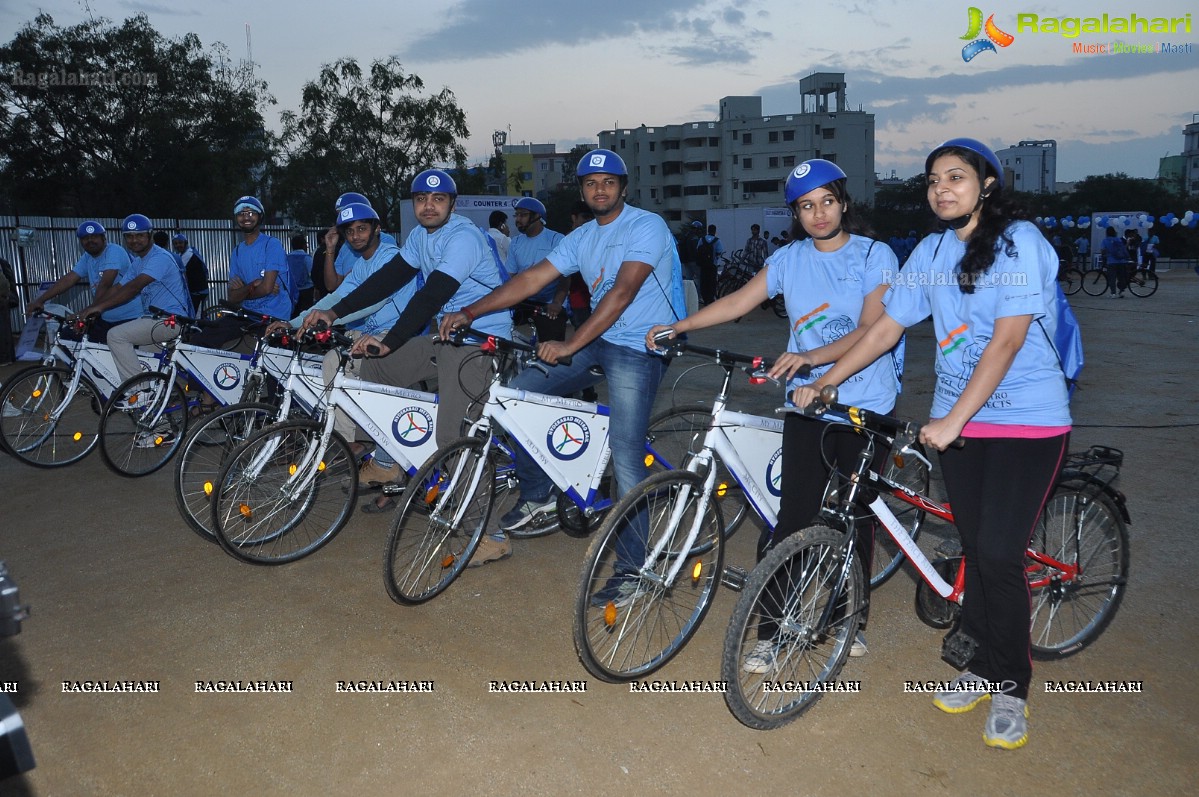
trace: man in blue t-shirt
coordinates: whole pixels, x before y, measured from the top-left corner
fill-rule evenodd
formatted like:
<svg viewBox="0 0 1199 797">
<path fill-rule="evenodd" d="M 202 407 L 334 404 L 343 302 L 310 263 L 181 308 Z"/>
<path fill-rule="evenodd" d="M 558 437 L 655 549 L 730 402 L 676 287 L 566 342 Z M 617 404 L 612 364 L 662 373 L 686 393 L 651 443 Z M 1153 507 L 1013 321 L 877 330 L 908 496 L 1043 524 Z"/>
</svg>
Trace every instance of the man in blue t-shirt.
<svg viewBox="0 0 1199 797">
<path fill-rule="evenodd" d="M 442 318 L 440 333 L 444 337 L 478 317 L 516 304 L 565 276 L 580 273 L 590 287 L 592 312 L 570 340 L 540 342 L 536 353 L 551 369 L 525 369 L 508 386 L 551 395 L 567 395 L 606 379 L 610 412 L 610 438 L 617 499 L 647 477 L 644 447 L 650 412 L 667 363 L 645 349 L 644 337 L 657 318 L 678 319 L 684 314 L 681 267 L 671 232 L 661 217 L 626 204 L 628 171 L 617 153 L 600 148 L 584 155 L 576 169 L 582 197 L 596 217 L 568 234 L 546 258 L 508 281 L 502 287 Z M 552 481 L 526 452 L 518 447 L 514 455 L 522 500 L 499 520 L 499 528 L 483 539 L 469 566 L 506 558 L 512 551 L 506 532 L 539 523 L 538 518 L 552 516 L 555 506 Z M 632 573 L 643 563 L 645 540 L 621 538 L 618 573 Z M 592 600 L 617 600 L 622 606 L 631 601 L 638 582 L 616 577 Z M 597 377 L 591 369 L 600 365 L 603 375 Z M 558 364 L 560 359 L 572 357 L 570 365 Z"/>
<path fill-rule="evenodd" d="M 518 234 L 510 240 L 506 265 L 510 277 L 527 270 L 547 257 L 564 237 L 561 233 L 548 229 L 544 221 L 546 210 L 544 204 L 532 197 L 523 197 L 514 204 L 514 217 Z M 530 298 L 527 302 L 541 305 L 539 313 L 531 314 L 538 340 L 565 340 L 566 316 L 563 311 L 569 291 L 570 277 L 563 277 L 549 285 Z"/>
<path fill-rule="evenodd" d="M 321 265 L 325 289 L 325 293 L 333 293 L 351 272 L 360 256 L 352 246 L 347 246 L 339 225 L 334 224 L 324 234 L 325 253 Z M 335 214 L 339 214 L 343 207 L 351 203 L 362 204 L 374 209 L 365 195 L 357 192 L 345 192 L 339 196 L 335 203 Z M 387 232 L 380 230 L 380 242 L 398 246 L 394 236 Z"/>
<path fill-rule="evenodd" d="M 312 257 L 308 252 L 308 244 L 306 235 L 298 234 L 291 237 L 291 251 L 286 255 L 290 274 L 290 283 L 294 312 L 299 313 L 310 308 L 313 304 L 314 283 L 312 277 L 312 269 L 313 261 Z"/>
<path fill-rule="evenodd" d="M 84 252 L 69 272 L 59 279 L 28 305 L 26 314 L 33 315 L 42 311 L 47 300 L 65 292 L 81 281 L 90 285 L 94 301 L 101 300 L 130 268 L 130 255 L 119 246 L 107 244 L 105 228 L 97 221 L 88 220 L 77 227 L 77 237 Z M 105 310 L 93 323 L 88 333 L 89 340 L 100 343 L 106 342 L 108 331 L 117 325 L 142 316 L 141 303 L 134 297 L 124 304 Z M 73 333 L 64 332 L 64 336 L 74 339 Z"/>
<path fill-rule="evenodd" d="M 199 317 L 210 293 L 209 284 L 209 271 L 208 267 L 199 251 L 190 245 L 188 238 L 182 233 L 177 233 L 171 240 L 172 248 L 183 264 L 185 276 L 192 302 L 194 316 Z"/>
</svg>

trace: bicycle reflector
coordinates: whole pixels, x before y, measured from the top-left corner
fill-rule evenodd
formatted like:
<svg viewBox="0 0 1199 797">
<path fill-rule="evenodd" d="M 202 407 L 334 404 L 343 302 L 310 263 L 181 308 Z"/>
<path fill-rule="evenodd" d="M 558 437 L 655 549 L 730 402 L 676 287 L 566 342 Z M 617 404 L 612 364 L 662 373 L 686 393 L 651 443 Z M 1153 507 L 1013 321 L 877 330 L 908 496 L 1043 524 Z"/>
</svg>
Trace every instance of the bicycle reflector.
<svg viewBox="0 0 1199 797">
<path fill-rule="evenodd" d="M 752 362 L 752 369 L 750 373 L 749 382 L 751 384 L 765 384 L 767 380 L 765 377 L 752 375 L 761 368 L 763 360 L 762 356 L 755 356 Z"/>
<path fill-rule="evenodd" d="M 331 338 L 332 332 L 326 328 L 315 333 L 314 338 L 318 343 L 324 344 L 328 344 Z"/>
<path fill-rule="evenodd" d="M 177 325 L 177 321 L 176 316 L 173 314 L 168 316 L 163 322 L 164 326 L 174 329 Z"/>
<path fill-rule="evenodd" d="M 481 344 L 480 349 L 485 352 L 491 354 L 496 353 L 498 347 L 495 336 L 488 336 L 486 340 Z"/>
</svg>

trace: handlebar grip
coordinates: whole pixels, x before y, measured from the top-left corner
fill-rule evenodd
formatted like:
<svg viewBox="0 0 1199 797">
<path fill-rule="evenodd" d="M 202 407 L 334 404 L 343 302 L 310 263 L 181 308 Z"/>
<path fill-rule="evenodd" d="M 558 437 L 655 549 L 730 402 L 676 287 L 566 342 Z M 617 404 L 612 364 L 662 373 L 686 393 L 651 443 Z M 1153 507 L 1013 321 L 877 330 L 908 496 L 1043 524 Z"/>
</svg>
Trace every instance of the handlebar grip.
<svg viewBox="0 0 1199 797">
<path fill-rule="evenodd" d="M 381 354 L 381 350 L 377 345 L 372 344 L 365 347 L 366 353 L 372 356 L 378 356 Z"/>
</svg>

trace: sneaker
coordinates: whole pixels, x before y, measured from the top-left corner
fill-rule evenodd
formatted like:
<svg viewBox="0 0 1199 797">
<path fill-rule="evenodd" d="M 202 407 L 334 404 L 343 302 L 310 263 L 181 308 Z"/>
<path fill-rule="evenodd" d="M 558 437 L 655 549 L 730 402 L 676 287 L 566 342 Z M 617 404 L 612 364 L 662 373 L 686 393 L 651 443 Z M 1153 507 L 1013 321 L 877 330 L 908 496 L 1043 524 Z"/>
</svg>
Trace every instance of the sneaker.
<svg viewBox="0 0 1199 797">
<path fill-rule="evenodd" d="M 992 705 L 984 729 L 983 739 L 987 746 L 1011 750 L 1021 747 L 1028 741 L 1028 718 L 1029 714 L 1026 701 L 1007 694 L 995 694 L 992 700 Z"/>
<path fill-rule="evenodd" d="M 389 467 L 380 466 L 373 457 L 359 468 L 359 483 L 373 487 L 378 487 L 386 484 L 399 482 L 403 473 L 398 463 L 394 463 Z"/>
<path fill-rule="evenodd" d="M 773 670 L 776 662 L 776 652 L 774 642 L 769 640 L 759 640 L 744 660 L 742 666 L 743 672 L 755 674 L 767 674 Z"/>
<path fill-rule="evenodd" d="M 990 698 L 989 685 L 986 680 L 968 671 L 954 678 L 948 685 L 948 689 L 937 691 L 934 697 L 934 705 L 942 711 L 955 714 L 970 711 L 982 701 Z"/>
<path fill-rule="evenodd" d="M 511 542 L 507 537 L 497 539 L 489 534 L 482 538 L 476 550 L 467 565 L 468 568 L 480 567 L 488 563 L 505 559 L 511 556 L 512 552 Z"/>
<path fill-rule="evenodd" d="M 630 604 L 637 598 L 645 595 L 648 591 L 637 576 L 618 576 L 609 578 L 605 586 L 591 596 L 591 605 L 598 608 L 604 607 L 611 602 L 616 608 L 622 608 Z"/>
<path fill-rule="evenodd" d="M 863 631 L 859 631 L 848 653 L 849 657 L 856 658 L 864 657 L 869 653 Z"/>
<path fill-rule="evenodd" d="M 22 411 L 12 403 L 11 399 L 4 403 L 2 411 L 2 417 L 8 418 L 11 417 L 17 417 L 22 415 Z"/>
<path fill-rule="evenodd" d="M 537 518 L 551 512 L 556 512 L 557 501 L 554 497 L 541 500 L 525 500 L 518 502 L 514 508 L 502 516 L 499 521 L 499 528 L 503 531 L 509 531 L 522 528 Z"/>
</svg>

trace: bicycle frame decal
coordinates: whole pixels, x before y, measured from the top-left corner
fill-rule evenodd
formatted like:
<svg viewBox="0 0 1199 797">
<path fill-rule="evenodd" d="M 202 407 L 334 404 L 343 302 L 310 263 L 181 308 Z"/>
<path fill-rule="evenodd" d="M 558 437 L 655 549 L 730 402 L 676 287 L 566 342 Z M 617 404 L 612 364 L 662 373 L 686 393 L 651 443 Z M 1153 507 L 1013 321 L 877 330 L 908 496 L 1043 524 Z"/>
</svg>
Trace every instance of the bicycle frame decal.
<svg viewBox="0 0 1199 797">
<path fill-rule="evenodd" d="M 782 449 L 781 446 L 771 457 L 767 466 L 766 477 L 765 484 L 768 492 L 772 495 L 781 499 L 782 492 L 781 485 L 781 469 L 782 465 L 781 460 Z"/>
<path fill-rule="evenodd" d="M 338 407 L 411 475 L 436 451 L 437 397 L 433 394 L 389 385 L 373 383 L 346 376 L 340 371 L 335 378 L 333 389 Z M 391 427 L 390 434 L 382 429 L 376 419 L 393 419 L 382 423 Z M 411 416 L 411 425 L 405 420 L 405 416 Z"/>
<path fill-rule="evenodd" d="M 212 377 L 215 383 L 223 389 L 230 390 L 237 387 L 241 380 L 241 371 L 236 365 L 230 362 L 226 362 L 219 365 L 213 373 Z"/>
<path fill-rule="evenodd" d="M 223 406 L 237 402 L 240 398 L 236 390 L 241 381 L 241 369 L 234 363 L 248 364 L 252 359 L 252 355 L 240 355 L 221 349 L 214 349 L 195 346 L 181 342 L 175 349 L 175 364 L 190 377 L 195 379 Z M 233 369 L 235 378 L 231 383 L 227 369 Z"/>
<path fill-rule="evenodd" d="M 410 447 L 417 447 L 427 441 L 434 434 L 434 423 L 432 415 L 422 407 L 414 406 L 408 406 L 401 410 L 394 418 L 392 424 L 393 438 L 402 445 Z"/>
<path fill-rule="evenodd" d="M 943 598 L 950 598 L 953 592 L 953 587 L 941 578 L 927 558 L 912 539 L 884 501 L 879 495 L 868 506 L 884 526 L 895 541 L 921 573 L 929 585 Z"/>
<path fill-rule="evenodd" d="M 590 443 L 590 430 L 585 422 L 577 416 L 567 416 L 554 421 L 546 435 L 546 444 L 550 453 L 557 458 L 564 461 L 574 460 L 583 454 L 587 449 Z"/>
</svg>

